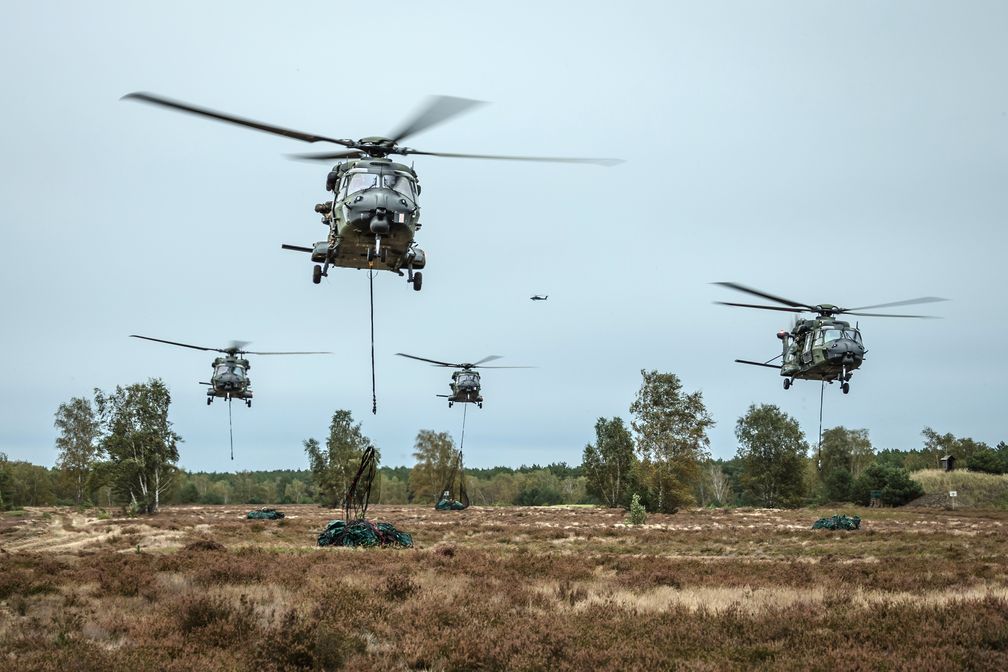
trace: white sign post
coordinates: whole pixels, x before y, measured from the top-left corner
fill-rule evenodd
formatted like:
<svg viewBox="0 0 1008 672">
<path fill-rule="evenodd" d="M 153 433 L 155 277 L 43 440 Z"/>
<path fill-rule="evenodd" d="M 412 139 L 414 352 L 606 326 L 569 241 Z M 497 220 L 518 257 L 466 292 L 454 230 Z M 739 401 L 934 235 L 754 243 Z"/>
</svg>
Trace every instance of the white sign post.
<svg viewBox="0 0 1008 672">
<path fill-rule="evenodd" d="M 953 490 L 950 490 L 948 494 L 951 499 L 951 504 L 953 511 L 956 507 L 956 505 L 957 491 Z"/>
</svg>

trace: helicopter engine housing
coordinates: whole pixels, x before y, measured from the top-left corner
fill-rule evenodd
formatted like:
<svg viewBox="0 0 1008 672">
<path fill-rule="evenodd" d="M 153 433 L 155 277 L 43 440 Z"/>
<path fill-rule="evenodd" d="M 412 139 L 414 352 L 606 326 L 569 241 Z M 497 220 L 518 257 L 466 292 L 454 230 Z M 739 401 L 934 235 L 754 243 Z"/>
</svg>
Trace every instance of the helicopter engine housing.
<svg viewBox="0 0 1008 672">
<path fill-rule="evenodd" d="M 407 251 L 406 256 L 406 262 L 407 266 L 412 266 L 413 269 L 423 269 L 426 264 L 426 256 L 423 250 L 415 247 Z"/>
</svg>

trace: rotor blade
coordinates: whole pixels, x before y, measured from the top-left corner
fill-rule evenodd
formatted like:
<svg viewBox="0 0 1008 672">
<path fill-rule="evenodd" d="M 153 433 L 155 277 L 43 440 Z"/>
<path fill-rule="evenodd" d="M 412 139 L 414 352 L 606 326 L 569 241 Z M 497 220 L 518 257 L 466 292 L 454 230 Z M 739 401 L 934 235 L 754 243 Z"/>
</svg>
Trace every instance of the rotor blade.
<svg viewBox="0 0 1008 672">
<path fill-rule="evenodd" d="M 322 141 L 352 147 L 351 141 L 306 133 L 232 115 L 146 92 L 135 92 L 123 96 L 120 100 L 135 100 L 193 114 L 243 126 L 266 132 L 312 143 Z"/>
<path fill-rule="evenodd" d="M 862 316 L 879 317 L 909 318 L 924 319 L 942 319 L 942 317 L 930 315 L 918 315 L 896 314 L 888 314 L 870 313 L 851 311 L 839 311 L 842 313 L 848 315 Z"/>
<path fill-rule="evenodd" d="M 534 366 L 478 366 L 474 365 L 470 368 L 491 369 L 524 369 L 539 368 Z"/>
<path fill-rule="evenodd" d="M 229 346 L 223 351 L 228 352 L 244 352 L 242 349 L 251 342 L 245 341 L 232 340 L 229 344 Z"/>
<path fill-rule="evenodd" d="M 223 349 L 199 346 L 150 337 L 138 335 L 130 335 L 130 337 L 169 344 L 203 351 L 209 351 L 226 352 Z"/>
<path fill-rule="evenodd" d="M 801 307 L 811 311 L 813 307 L 792 300 L 770 294 L 732 282 L 716 282 L 715 284 L 730 288 L 742 292 L 751 294 L 762 298 L 793 307 Z"/>
<path fill-rule="evenodd" d="M 472 364 L 474 366 L 478 365 L 501 358 L 501 356 L 495 355 L 491 355 L 477 361 Z"/>
<path fill-rule="evenodd" d="M 451 367 L 460 368 L 463 366 L 460 364 L 453 364 L 429 359 L 411 355 L 403 353 L 396 353 L 397 355 L 421 361 L 427 362 L 432 364 L 447 367 Z"/>
<path fill-rule="evenodd" d="M 947 299 L 936 297 L 921 297 L 919 298 L 911 299 L 900 301 L 852 308 L 842 310 L 846 312 L 879 308 L 921 304 L 948 301 Z"/>
<path fill-rule="evenodd" d="M 714 304 L 741 307 L 745 307 L 762 309 L 796 313 L 805 312 L 805 308 L 789 308 L 774 306 L 768 306 L 753 304 L 726 302 L 718 301 Z"/>
<path fill-rule="evenodd" d="M 441 123 L 474 107 L 486 103 L 481 101 L 448 96 L 432 96 L 427 100 L 426 104 L 397 130 L 389 135 L 393 145 L 408 137 Z"/>
<path fill-rule="evenodd" d="M 625 162 L 621 159 L 606 158 L 545 157 L 533 156 L 497 155 L 438 152 L 432 152 L 416 150 L 409 148 L 403 148 L 394 152 L 404 155 L 421 155 L 454 158 L 462 158 L 519 161 L 564 163 L 575 164 L 588 164 L 606 166 L 612 166 Z"/>
<path fill-rule="evenodd" d="M 322 161 L 329 161 L 346 158 L 361 158 L 367 155 L 359 150 L 347 150 L 347 151 L 323 153 L 308 153 L 288 154 L 287 157 L 293 160 Z"/>
<path fill-rule="evenodd" d="M 750 365 L 758 366 L 775 369 L 780 369 L 780 366 L 746 360 L 736 359 L 735 362 Z"/>
<path fill-rule="evenodd" d="M 332 352 L 326 351 L 298 351 L 270 352 L 248 351 L 241 351 L 245 354 L 260 355 L 305 355 L 328 354 L 332 354 Z"/>
</svg>

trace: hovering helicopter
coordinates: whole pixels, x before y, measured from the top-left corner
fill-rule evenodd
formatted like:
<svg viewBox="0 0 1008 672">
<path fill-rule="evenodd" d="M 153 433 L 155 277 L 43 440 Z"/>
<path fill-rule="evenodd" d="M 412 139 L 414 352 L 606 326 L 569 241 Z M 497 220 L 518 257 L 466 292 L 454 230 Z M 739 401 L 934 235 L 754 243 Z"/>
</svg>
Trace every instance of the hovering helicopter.
<svg viewBox="0 0 1008 672">
<path fill-rule="evenodd" d="M 397 355 L 429 363 L 436 366 L 461 369 L 453 372 L 451 385 L 452 395 L 436 395 L 448 399 L 449 409 L 456 403 L 476 403 L 479 408 L 483 408 L 483 398 L 480 393 L 480 373 L 474 369 L 482 368 L 509 369 L 522 368 L 534 368 L 526 366 L 484 366 L 483 364 L 500 358 L 500 356 L 492 355 L 472 363 L 450 363 L 424 358 L 403 353 L 396 353 Z"/>
<path fill-rule="evenodd" d="M 311 247 L 283 244 L 283 249 L 309 253 L 314 265 L 312 279 L 317 285 L 332 266 L 362 269 L 375 267 L 405 275 L 416 291 L 421 289 L 426 256 L 413 239 L 420 227 L 418 199 L 421 189 L 414 167 L 390 161 L 389 155 L 416 155 L 467 158 L 614 165 L 622 161 L 615 159 L 518 156 L 430 152 L 399 146 L 401 141 L 478 105 L 481 101 L 445 96 L 432 97 L 427 104 L 388 137 L 372 136 L 357 140 L 332 138 L 283 128 L 144 92 L 135 92 L 122 97 L 198 115 L 308 142 L 326 142 L 346 147 L 340 151 L 293 155 L 293 158 L 323 161 L 339 161 L 328 174 L 325 187 L 332 195 L 331 199 L 314 207 L 329 230 L 327 239 L 316 243 Z"/>
<path fill-rule="evenodd" d="M 548 295 L 534 295 L 530 297 L 530 300 L 535 301 L 544 301 L 548 299 Z"/>
<path fill-rule="evenodd" d="M 328 352 L 265 352 L 247 351 L 242 349 L 248 342 L 234 341 L 225 349 L 199 346 L 139 335 L 131 335 L 131 337 L 204 351 L 213 351 L 224 353 L 224 357 L 216 357 L 212 363 L 213 371 L 210 382 L 200 382 L 201 385 L 208 385 L 207 394 L 207 406 L 217 397 L 228 400 L 235 399 L 243 400 L 250 408 L 253 394 L 247 373 L 250 368 L 249 361 L 242 356 L 247 354 L 262 355 L 287 355 L 332 354 Z"/>
<path fill-rule="evenodd" d="M 796 379 L 817 380 L 829 382 L 840 381 L 843 394 L 849 393 L 849 383 L 854 371 L 862 365 L 866 352 L 859 328 L 834 317 L 842 314 L 860 316 L 928 319 L 936 316 L 858 312 L 870 309 L 940 302 L 947 300 L 936 297 L 926 297 L 853 308 L 844 308 L 830 304 L 808 305 L 729 282 L 714 283 L 784 305 L 772 306 L 727 302 L 715 302 L 722 305 L 798 313 L 807 312 L 815 313 L 817 317 L 810 319 L 796 319 L 791 331 L 781 330 L 776 334 L 782 343 L 782 354 L 764 362 L 735 359 L 739 363 L 777 369 L 784 378 L 783 387 L 788 390 Z M 782 360 L 779 366 L 770 362 L 778 358 Z"/>
</svg>

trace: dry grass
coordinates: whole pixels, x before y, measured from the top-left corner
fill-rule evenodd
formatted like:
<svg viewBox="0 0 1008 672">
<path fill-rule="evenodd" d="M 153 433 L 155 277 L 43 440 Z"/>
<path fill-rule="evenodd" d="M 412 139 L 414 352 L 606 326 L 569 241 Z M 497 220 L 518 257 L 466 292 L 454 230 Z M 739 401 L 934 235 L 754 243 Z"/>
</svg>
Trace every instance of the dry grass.
<svg viewBox="0 0 1008 672">
<path fill-rule="evenodd" d="M 965 507 L 1008 510 L 1008 474 L 997 475 L 959 470 L 948 472 L 936 469 L 912 472 L 910 477 L 919 482 L 926 492 L 919 502 L 930 506 L 953 507 L 953 501 L 948 495 L 949 491 L 957 491 L 957 496 L 954 503 L 956 507 Z"/>
<path fill-rule="evenodd" d="M 812 521 L 834 511 L 690 510 L 673 516 L 651 515 L 644 527 L 625 526 L 623 512 L 588 508 L 479 508 L 447 513 L 411 507 L 376 506 L 373 515 L 414 534 L 416 550 L 317 549 L 314 538 L 334 512 L 307 506 L 287 507 L 284 521 L 246 521 L 244 507 L 175 507 L 147 519 L 102 519 L 67 509 L 33 510 L 6 521 L 0 533 L 0 669 L 43 670 L 166 669 L 247 670 L 346 669 L 414 670 L 751 669 L 1008 669 L 1008 513 L 853 509 L 865 520 L 859 532 L 810 531 Z"/>
</svg>

